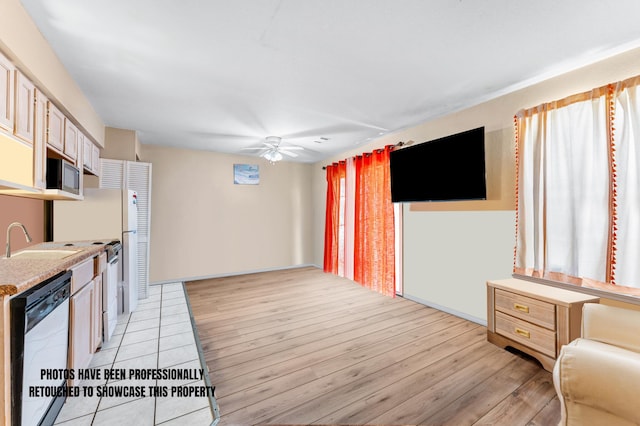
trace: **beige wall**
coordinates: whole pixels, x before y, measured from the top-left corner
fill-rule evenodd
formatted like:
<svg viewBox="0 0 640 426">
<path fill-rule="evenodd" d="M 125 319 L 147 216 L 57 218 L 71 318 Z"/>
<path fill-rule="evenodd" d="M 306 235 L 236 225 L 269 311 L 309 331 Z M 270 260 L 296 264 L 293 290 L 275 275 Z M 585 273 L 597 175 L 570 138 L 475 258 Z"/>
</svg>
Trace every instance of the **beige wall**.
<svg viewBox="0 0 640 426">
<path fill-rule="evenodd" d="M 19 0 L 1 0 L 0 5 L 0 50 L 51 99 L 55 101 L 64 112 L 74 118 L 83 130 L 95 141 L 101 146 L 104 146 L 104 124 L 75 82 L 68 73 L 51 48 L 24 9 Z"/>
<path fill-rule="evenodd" d="M 513 251 L 515 240 L 515 211 L 493 211 L 483 206 L 469 203 L 470 211 L 459 211 L 459 206 L 451 205 L 451 211 L 411 211 L 408 205 L 404 205 L 404 270 L 404 289 L 405 295 L 479 321 L 486 321 L 486 280 L 509 277 L 512 273 Z M 590 66 L 566 74 L 470 108 L 439 118 L 382 138 L 338 157 L 317 164 L 313 169 L 314 212 L 324 212 L 325 200 L 325 178 L 320 166 L 327 163 L 389 144 L 410 140 L 422 142 L 484 125 L 487 132 L 510 139 L 502 142 L 511 148 L 513 136 L 513 116 L 519 109 L 533 106 L 640 74 L 640 48 Z M 318 213 L 314 222 L 314 263 L 322 264 L 324 217 Z"/>
<path fill-rule="evenodd" d="M 105 147 L 101 153 L 101 158 L 136 161 L 136 154 L 139 147 L 139 144 L 136 131 L 109 127 L 105 127 Z"/>
<path fill-rule="evenodd" d="M 282 162 L 272 165 L 260 158 L 144 145 L 142 161 L 153 163 L 150 278 L 151 282 L 239 273 L 308 264 L 312 262 L 311 225 L 311 166 L 306 164 Z M 260 185 L 233 185 L 233 163 L 259 164 Z"/>
</svg>

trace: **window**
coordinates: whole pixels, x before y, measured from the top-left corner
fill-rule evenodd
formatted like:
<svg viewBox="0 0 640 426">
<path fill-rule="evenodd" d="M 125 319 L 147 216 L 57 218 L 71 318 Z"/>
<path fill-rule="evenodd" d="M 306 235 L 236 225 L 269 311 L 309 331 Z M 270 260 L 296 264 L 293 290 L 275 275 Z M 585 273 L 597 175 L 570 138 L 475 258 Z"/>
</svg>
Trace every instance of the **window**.
<svg viewBox="0 0 640 426">
<path fill-rule="evenodd" d="M 638 139 L 640 132 L 640 105 L 636 92 L 640 77 L 632 79 L 519 112 L 516 117 L 518 180 L 517 240 L 513 272 L 522 274 L 640 296 L 640 217 L 638 165 L 640 161 Z"/>
</svg>

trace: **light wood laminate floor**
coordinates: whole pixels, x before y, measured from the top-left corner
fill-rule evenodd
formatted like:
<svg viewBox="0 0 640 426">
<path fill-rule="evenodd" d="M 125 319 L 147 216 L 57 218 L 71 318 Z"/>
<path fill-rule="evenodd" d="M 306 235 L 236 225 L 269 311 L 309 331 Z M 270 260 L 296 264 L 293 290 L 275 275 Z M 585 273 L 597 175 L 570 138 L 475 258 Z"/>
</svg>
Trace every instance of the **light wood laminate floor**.
<svg viewBox="0 0 640 426">
<path fill-rule="evenodd" d="M 348 280 L 324 273 L 315 267 L 188 282 L 186 286 L 212 382 L 216 387 L 222 425 L 282 424 L 421 425 L 556 425 L 561 417 L 551 375 L 534 361 L 501 349 L 487 342 L 485 327 L 402 298 L 389 298 L 370 291 Z"/>
</svg>

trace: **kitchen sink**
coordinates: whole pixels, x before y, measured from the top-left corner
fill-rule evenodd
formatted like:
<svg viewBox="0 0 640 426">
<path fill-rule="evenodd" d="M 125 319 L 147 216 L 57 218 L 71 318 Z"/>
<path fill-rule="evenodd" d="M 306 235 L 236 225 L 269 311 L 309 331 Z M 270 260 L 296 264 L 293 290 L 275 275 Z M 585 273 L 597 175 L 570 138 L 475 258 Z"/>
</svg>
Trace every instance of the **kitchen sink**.
<svg viewBox="0 0 640 426">
<path fill-rule="evenodd" d="M 62 259 L 66 257 L 70 256 L 76 253 L 81 250 L 25 250 L 11 255 L 11 258 L 34 259 L 45 259 L 49 260 Z"/>
</svg>

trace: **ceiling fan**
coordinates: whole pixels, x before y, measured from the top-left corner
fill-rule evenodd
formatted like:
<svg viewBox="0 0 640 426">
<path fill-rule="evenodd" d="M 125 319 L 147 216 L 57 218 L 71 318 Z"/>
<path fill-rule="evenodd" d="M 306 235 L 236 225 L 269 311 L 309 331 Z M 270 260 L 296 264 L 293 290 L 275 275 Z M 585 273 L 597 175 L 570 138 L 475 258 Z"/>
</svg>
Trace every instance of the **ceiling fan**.
<svg viewBox="0 0 640 426">
<path fill-rule="evenodd" d="M 241 148 L 244 150 L 259 150 L 263 151 L 259 155 L 272 163 L 274 163 L 283 159 L 283 154 L 294 158 L 298 156 L 298 154 L 291 151 L 304 150 L 303 146 L 286 145 L 288 146 L 281 146 L 282 138 L 277 136 L 268 136 L 263 143 L 264 146 L 258 147 Z"/>
</svg>

